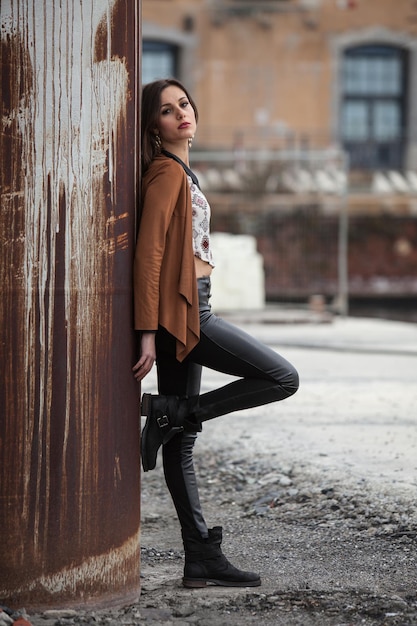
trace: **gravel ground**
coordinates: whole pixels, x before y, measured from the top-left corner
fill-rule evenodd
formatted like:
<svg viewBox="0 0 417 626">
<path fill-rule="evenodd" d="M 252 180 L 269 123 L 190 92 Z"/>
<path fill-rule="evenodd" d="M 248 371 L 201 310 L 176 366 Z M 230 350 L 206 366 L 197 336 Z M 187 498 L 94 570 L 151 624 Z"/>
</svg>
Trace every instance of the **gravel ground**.
<svg viewBox="0 0 417 626">
<path fill-rule="evenodd" d="M 224 549 L 231 561 L 244 568 L 262 572 L 263 587 L 253 590 L 226 590 L 217 588 L 190 593 L 180 588 L 182 556 L 174 514 L 161 488 L 158 473 L 147 478 L 143 496 L 144 517 L 143 527 L 142 569 L 144 577 L 141 606 L 142 618 L 154 616 L 160 609 L 175 617 L 174 623 L 195 623 L 200 625 L 254 624 L 324 626 L 417 624 L 416 554 L 417 520 L 414 501 L 391 494 L 371 493 L 365 480 L 353 488 L 321 476 L 307 473 L 304 467 L 291 467 L 239 458 L 236 448 L 231 461 L 230 451 L 206 450 L 197 454 L 200 480 L 216 494 L 215 502 L 205 502 L 207 516 L 215 519 L 220 513 L 225 532 Z"/>
<path fill-rule="evenodd" d="M 302 385 L 297 395 L 287 401 L 206 423 L 197 443 L 195 456 L 203 507 L 208 524 L 224 526 L 223 550 L 234 565 L 260 572 L 263 586 L 250 589 L 209 588 L 189 591 L 181 586 L 183 556 L 180 533 L 174 510 L 165 488 L 159 460 L 157 469 L 142 476 L 141 598 L 137 604 L 116 610 L 51 612 L 27 617 L 32 626 L 62 626 L 75 624 L 136 626 L 142 624 L 217 626 L 260 624 L 270 626 L 417 626 L 417 514 L 415 505 L 416 479 L 417 334 L 414 327 L 398 324 L 351 321 L 326 326 L 252 326 L 250 330 L 272 346 L 287 345 L 282 351 L 300 370 Z M 210 373 L 203 381 L 204 390 L 219 384 L 218 374 Z M 142 390 L 154 392 L 155 381 L 150 377 Z"/>
<path fill-rule="evenodd" d="M 231 589 L 212 587 L 202 590 L 186 590 L 181 585 L 183 555 L 175 513 L 164 487 L 161 468 L 149 474 L 143 482 L 142 559 L 142 594 L 138 604 L 121 609 L 91 612 L 77 611 L 48 612 L 28 618 L 33 626 L 63 626 L 75 624 L 131 626 L 142 624 L 220 626 L 258 624 L 280 626 L 409 626 L 417 624 L 416 552 L 417 518 L 414 502 L 410 499 L 370 491 L 365 480 L 354 489 L 336 481 L 306 473 L 305 467 L 278 466 L 266 460 L 255 463 L 240 457 L 236 446 L 231 460 L 230 450 L 197 450 L 196 461 L 201 468 L 198 479 L 217 496 L 204 504 L 208 518 L 220 517 L 224 528 L 224 551 L 232 562 L 244 568 L 257 570 L 262 573 L 263 586 L 252 589 Z"/>
</svg>

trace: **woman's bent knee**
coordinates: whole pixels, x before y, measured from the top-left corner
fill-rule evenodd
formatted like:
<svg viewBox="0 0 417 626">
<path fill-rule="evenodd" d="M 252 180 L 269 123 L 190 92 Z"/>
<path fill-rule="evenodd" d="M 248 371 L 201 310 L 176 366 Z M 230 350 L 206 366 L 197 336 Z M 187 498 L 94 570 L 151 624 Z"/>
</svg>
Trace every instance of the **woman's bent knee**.
<svg viewBox="0 0 417 626">
<path fill-rule="evenodd" d="M 280 381 L 280 383 L 287 393 L 288 397 L 296 393 L 299 388 L 299 384 L 300 384 L 298 371 L 291 365 L 288 370 L 288 374 L 283 378 L 285 379 Z"/>
</svg>

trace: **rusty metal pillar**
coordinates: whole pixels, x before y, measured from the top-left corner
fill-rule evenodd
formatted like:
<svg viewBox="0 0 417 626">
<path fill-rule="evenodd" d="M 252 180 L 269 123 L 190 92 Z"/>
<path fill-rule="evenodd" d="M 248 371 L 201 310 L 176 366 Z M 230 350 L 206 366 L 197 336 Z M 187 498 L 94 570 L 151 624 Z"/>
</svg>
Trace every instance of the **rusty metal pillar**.
<svg viewBox="0 0 417 626">
<path fill-rule="evenodd" d="M 115 605 L 135 600 L 139 594 L 140 483 L 138 389 L 131 372 L 135 350 L 132 323 L 131 271 L 134 245 L 137 178 L 137 133 L 140 33 L 140 0 L 1 0 L 2 132 L 1 136 L 0 289 L 0 601 L 12 606 L 39 609 L 46 607 Z"/>
</svg>

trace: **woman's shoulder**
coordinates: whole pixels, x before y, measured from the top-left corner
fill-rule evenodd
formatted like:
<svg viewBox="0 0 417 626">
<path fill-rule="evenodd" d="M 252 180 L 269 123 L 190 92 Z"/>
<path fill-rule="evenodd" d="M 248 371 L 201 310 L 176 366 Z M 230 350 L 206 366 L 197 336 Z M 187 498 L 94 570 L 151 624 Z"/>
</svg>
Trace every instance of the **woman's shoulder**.
<svg viewBox="0 0 417 626">
<path fill-rule="evenodd" d="M 172 159 L 163 155 L 158 155 L 152 162 L 144 174 L 142 181 L 142 192 L 145 194 L 156 192 L 160 198 L 177 197 L 188 183 L 186 175 L 181 165 Z"/>
<path fill-rule="evenodd" d="M 144 181 L 152 179 L 156 176 L 165 175 L 178 178 L 180 180 L 184 177 L 184 173 L 183 169 L 180 164 L 171 158 L 161 154 L 155 157 L 149 166 L 144 175 Z"/>
</svg>

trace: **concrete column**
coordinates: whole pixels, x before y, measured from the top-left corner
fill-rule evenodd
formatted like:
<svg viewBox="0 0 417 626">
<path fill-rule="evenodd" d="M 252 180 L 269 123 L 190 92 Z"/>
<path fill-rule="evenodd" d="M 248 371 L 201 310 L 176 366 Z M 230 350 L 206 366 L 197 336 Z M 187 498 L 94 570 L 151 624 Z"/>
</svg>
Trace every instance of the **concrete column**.
<svg viewBox="0 0 417 626">
<path fill-rule="evenodd" d="M 130 371 L 135 358 L 132 325 L 131 269 L 134 245 L 137 174 L 137 102 L 140 0 L 1 0 L 1 51 L 2 97 L 0 251 L 0 414 L 0 599 L 11 606 L 32 609 L 69 606 L 98 606 L 130 602 L 139 595 L 140 466 L 139 461 L 139 391 Z"/>
</svg>

